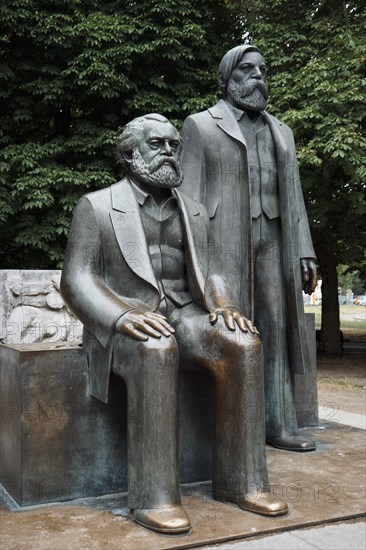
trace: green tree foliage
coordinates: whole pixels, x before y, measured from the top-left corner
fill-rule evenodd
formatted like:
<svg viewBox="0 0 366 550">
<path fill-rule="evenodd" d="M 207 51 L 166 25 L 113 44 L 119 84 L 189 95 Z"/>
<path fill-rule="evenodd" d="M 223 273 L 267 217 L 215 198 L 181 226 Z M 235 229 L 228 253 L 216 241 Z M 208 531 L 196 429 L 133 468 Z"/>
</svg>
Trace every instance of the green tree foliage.
<svg viewBox="0 0 366 550">
<path fill-rule="evenodd" d="M 366 186 L 366 142 L 364 127 L 366 118 L 365 61 L 365 17 L 364 4 L 358 0 L 347 2 L 340 0 L 255 0 L 251 2 L 237 2 L 237 9 L 242 9 L 242 17 L 248 30 L 247 40 L 252 41 L 263 51 L 269 65 L 270 111 L 294 130 L 305 198 L 314 242 L 323 281 L 322 324 L 323 350 L 329 352 L 340 352 L 337 268 L 338 263 L 345 263 L 354 269 L 359 268 L 361 274 L 365 272 L 366 218 L 365 190 Z"/>
<path fill-rule="evenodd" d="M 330 352 L 340 352 L 336 265 L 342 263 L 359 272 L 362 279 L 366 279 L 365 242 L 365 137 L 363 132 L 366 112 L 364 39 L 365 17 L 362 0 L 204 0 L 200 2 L 164 0 L 3 0 L 0 24 L 0 187 L 0 230 L 3 244 L 0 250 L 3 267 L 40 268 L 61 266 L 72 211 L 79 196 L 87 191 L 107 185 L 116 180 L 119 171 L 114 153 L 117 128 L 133 117 L 151 111 L 162 113 L 178 124 L 191 112 L 204 109 L 217 99 L 216 71 L 219 60 L 226 50 L 244 41 L 255 43 L 262 51 L 269 66 L 270 111 L 291 126 L 295 134 L 306 201 L 323 282 L 323 348 Z"/>
<path fill-rule="evenodd" d="M 359 271 L 351 271 L 347 266 L 340 264 L 337 268 L 339 288 L 342 294 L 346 294 L 347 291 L 350 290 L 356 295 L 361 295 L 366 293 L 366 282 L 361 279 Z"/>
<path fill-rule="evenodd" d="M 145 0 L 137 2 L 130 0 L 3 0 L 0 24 L 0 145 L 0 229 L 2 241 L 0 253 L 3 267 L 32 268 L 47 268 L 61 266 L 72 211 L 78 198 L 85 192 L 109 185 L 117 179 L 119 170 L 115 158 L 115 141 L 118 128 L 135 116 L 150 112 L 160 112 L 176 122 L 183 120 L 190 110 L 203 108 L 205 100 L 211 102 L 216 98 L 215 72 L 220 57 L 233 43 L 240 42 L 240 27 L 236 13 L 223 1 L 204 0 L 197 4 L 192 0 Z"/>
</svg>

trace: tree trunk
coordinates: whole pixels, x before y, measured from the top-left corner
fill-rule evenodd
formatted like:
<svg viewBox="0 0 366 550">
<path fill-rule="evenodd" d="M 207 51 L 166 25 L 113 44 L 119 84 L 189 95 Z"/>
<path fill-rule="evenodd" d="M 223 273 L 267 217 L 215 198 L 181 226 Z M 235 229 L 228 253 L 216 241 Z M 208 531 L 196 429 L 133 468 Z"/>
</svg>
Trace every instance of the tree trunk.
<svg viewBox="0 0 366 550">
<path fill-rule="evenodd" d="M 345 23 L 348 27 L 349 23 L 349 18 L 348 13 L 347 2 L 344 0 L 342 0 L 342 7 Z"/>
<path fill-rule="evenodd" d="M 342 354 L 342 349 L 340 326 L 339 304 L 338 295 L 338 281 L 337 266 L 338 262 L 333 250 L 331 238 L 327 238 L 323 233 L 323 240 L 315 246 L 322 278 L 322 317 L 319 349 L 322 353 L 329 354 Z"/>
<path fill-rule="evenodd" d="M 62 105 L 56 110 L 55 115 L 55 128 L 57 136 L 67 137 L 68 136 L 71 120 L 71 110 L 69 105 Z"/>
</svg>

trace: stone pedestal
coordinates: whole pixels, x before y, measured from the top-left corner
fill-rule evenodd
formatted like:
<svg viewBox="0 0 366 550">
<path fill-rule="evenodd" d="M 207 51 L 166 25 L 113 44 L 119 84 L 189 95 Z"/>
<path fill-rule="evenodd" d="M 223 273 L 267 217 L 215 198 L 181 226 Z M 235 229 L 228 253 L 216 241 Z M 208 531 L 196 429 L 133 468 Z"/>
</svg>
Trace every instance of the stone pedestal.
<svg viewBox="0 0 366 550">
<path fill-rule="evenodd" d="M 49 344 L 15 344 L 10 346 L 0 345 L 1 416 L 0 433 L 0 481 L 19 505 L 24 506 L 122 492 L 127 489 L 127 457 L 126 434 L 127 426 L 126 403 L 126 389 L 124 383 L 113 375 L 111 380 L 110 403 L 106 405 L 89 396 L 87 367 L 83 350 L 79 347 L 68 347 Z M 181 420 L 180 439 L 181 481 L 186 482 L 212 479 L 212 468 L 214 403 L 214 387 L 208 375 L 186 372 L 182 372 L 181 383 Z"/>
</svg>

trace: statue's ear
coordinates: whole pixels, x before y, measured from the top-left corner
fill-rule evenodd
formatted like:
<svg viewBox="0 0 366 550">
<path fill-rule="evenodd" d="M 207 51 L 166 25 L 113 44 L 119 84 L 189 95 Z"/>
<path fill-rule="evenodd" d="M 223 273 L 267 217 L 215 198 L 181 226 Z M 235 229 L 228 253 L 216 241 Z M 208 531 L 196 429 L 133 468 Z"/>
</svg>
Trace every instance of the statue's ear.
<svg viewBox="0 0 366 550">
<path fill-rule="evenodd" d="M 129 165 L 131 163 L 132 159 L 132 150 L 128 151 L 124 151 L 122 154 L 123 159 L 125 163 Z"/>
<path fill-rule="evenodd" d="M 223 92 L 226 90 L 227 82 L 224 77 L 222 71 L 220 71 L 217 76 L 217 78 L 219 85 Z"/>
</svg>

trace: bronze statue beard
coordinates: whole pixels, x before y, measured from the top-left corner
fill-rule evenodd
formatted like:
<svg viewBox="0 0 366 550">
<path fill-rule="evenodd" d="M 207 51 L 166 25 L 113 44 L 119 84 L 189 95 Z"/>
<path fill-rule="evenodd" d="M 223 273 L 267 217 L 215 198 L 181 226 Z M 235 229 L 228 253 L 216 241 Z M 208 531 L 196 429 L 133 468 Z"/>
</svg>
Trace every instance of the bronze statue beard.
<svg viewBox="0 0 366 550">
<path fill-rule="evenodd" d="M 148 164 L 146 164 L 139 150 L 135 148 L 132 154 L 132 160 L 130 166 L 132 173 L 142 182 L 155 187 L 164 188 L 172 188 L 180 186 L 183 180 L 183 173 L 180 165 L 175 158 L 162 155 L 154 159 Z M 170 165 L 163 164 L 168 162 Z"/>
<path fill-rule="evenodd" d="M 267 105 L 268 95 L 268 89 L 266 85 L 263 81 L 255 79 L 251 79 L 243 84 L 237 83 L 230 78 L 227 89 L 227 93 L 238 107 L 242 109 L 248 109 L 256 111 L 260 111 L 265 109 Z"/>
</svg>

